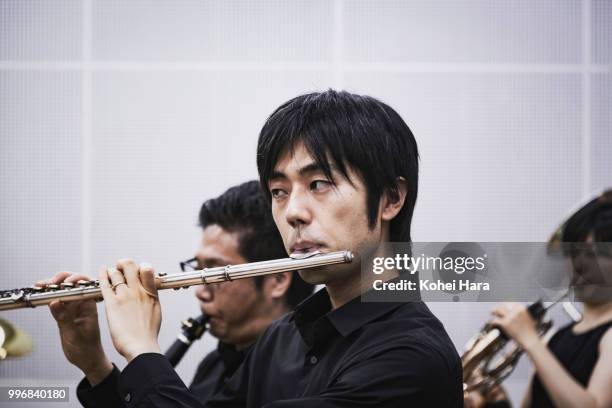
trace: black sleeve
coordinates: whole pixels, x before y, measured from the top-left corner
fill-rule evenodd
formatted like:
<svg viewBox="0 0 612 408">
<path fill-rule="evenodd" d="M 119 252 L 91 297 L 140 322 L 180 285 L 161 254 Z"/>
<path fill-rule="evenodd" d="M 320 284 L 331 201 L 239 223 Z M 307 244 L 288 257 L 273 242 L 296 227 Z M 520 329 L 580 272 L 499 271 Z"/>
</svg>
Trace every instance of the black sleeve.
<svg viewBox="0 0 612 408">
<path fill-rule="evenodd" d="M 120 373 L 117 367 L 113 364 L 113 369 L 109 375 L 100 383 L 92 387 L 86 378 L 83 378 L 78 385 L 76 391 L 78 400 L 84 408 L 99 408 L 114 407 L 121 408 L 126 407 L 119 394 L 118 388 Z"/>
<path fill-rule="evenodd" d="M 190 392 L 168 361 L 163 355 L 156 353 L 146 353 L 138 356 L 128 364 L 121 374 L 119 384 L 119 393 L 127 408 L 170 408 L 197 408 L 208 407 L 205 401 L 199 401 L 194 394 Z M 236 404 L 235 400 L 231 399 L 226 406 L 237 407 L 242 406 Z"/>
</svg>

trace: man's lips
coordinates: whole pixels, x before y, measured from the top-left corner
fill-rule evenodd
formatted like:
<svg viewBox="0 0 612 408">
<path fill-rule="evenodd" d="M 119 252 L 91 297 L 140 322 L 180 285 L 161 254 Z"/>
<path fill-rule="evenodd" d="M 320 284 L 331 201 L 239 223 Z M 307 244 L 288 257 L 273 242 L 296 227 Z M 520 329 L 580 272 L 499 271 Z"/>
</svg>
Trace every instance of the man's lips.
<svg viewBox="0 0 612 408">
<path fill-rule="evenodd" d="M 322 244 L 317 242 L 311 241 L 300 241 L 292 246 L 290 249 L 290 254 L 305 254 L 315 252 L 320 250 L 325 246 Z"/>
</svg>

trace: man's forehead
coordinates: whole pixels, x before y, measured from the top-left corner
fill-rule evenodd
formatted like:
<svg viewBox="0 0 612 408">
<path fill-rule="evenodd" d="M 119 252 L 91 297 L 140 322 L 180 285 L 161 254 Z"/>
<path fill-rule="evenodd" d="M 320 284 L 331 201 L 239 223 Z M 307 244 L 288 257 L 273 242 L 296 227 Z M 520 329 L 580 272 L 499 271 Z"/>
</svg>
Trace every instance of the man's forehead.
<svg viewBox="0 0 612 408">
<path fill-rule="evenodd" d="M 292 170 L 296 171 L 301 168 L 316 163 L 315 159 L 302 142 L 295 145 L 287 147 L 281 152 L 273 170 L 276 172 L 286 173 L 287 170 Z"/>
<path fill-rule="evenodd" d="M 210 252 L 214 253 L 219 251 L 221 248 L 225 250 L 233 249 L 238 247 L 239 235 L 234 232 L 229 232 L 216 224 L 213 224 L 206 227 L 202 230 L 200 247 L 199 252 L 202 253 Z"/>
<path fill-rule="evenodd" d="M 323 172 L 323 167 L 301 142 L 299 145 L 292 149 L 288 148 L 280 155 L 272 172 L 272 178 L 276 178 L 278 176 L 286 176 L 292 174 L 305 175 L 308 173 Z M 325 163 L 332 173 L 336 172 L 343 173 L 328 154 Z M 351 166 L 345 164 L 346 168 Z"/>
<path fill-rule="evenodd" d="M 238 234 L 228 232 L 215 224 L 207 227 L 202 231 L 202 237 L 200 245 L 196 253 L 196 257 L 201 261 L 218 261 L 223 264 L 233 263 L 238 258 L 242 258 L 239 249 L 239 243 Z"/>
</svg>

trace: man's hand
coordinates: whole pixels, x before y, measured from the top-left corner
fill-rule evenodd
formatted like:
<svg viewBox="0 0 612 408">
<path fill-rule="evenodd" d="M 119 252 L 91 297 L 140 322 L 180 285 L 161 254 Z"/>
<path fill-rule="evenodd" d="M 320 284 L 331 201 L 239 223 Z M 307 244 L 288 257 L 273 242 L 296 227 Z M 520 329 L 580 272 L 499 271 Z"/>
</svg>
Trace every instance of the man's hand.
<svg viewBox="0 0 612 408">
<path fill-rule="evenodd" d="M 492 310 L 492 314 L 496 317 L 490 322 L 494 325 L 499 327 L 510 337 L 517 341 L 522 348 L 526 349 L 536 342 L 540 341 L 536 328 L 536 322 L 530 315 L 526 307 L 519 303 L 505 303 L 496 307 Z"/>
<path fill-rule="evenodd" d="M 121 355 L 129 362 L 140 354 L 151 352 L 161 353 L 157 340 L 161 322 L 161 310 L 157 294 L 153 268 L 148 265 L 137 265 L 133 260 L 119 260 L 115 268 L 103 268 L 100 272 L 100 283 L 109 326 L 114 346 Z"/>
<path fill-rule="evenodd" d="M 101 344 L 96 303 L 92 300 L 67 302 L 55 301 L 49 305 L 51 313 L 58 325 L 62 347 L 64 353 L 68 361 L 83 371 L 91 385 L 95 385 L 102 381 L 113 369 L 112 364 L 105 354 Z M 50 284 L 59 284 L 63 282 L 75 283 L 79 280 L 91 280 L 88 276 L 66 272 L 59 272 L 53 278 L 37 282 L 36 286 L 44 286 Z"/>
</svg>

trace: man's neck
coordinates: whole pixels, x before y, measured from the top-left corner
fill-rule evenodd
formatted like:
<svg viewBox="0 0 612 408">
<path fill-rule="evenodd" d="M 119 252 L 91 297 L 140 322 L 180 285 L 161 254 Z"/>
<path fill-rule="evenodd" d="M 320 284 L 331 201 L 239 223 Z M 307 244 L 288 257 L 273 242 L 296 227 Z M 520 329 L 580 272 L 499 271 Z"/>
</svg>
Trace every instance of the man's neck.
<svg viewBox="0 0 612 408">
<path fill-rule="evenodd" d="M 398 276 L 398 272 L 394 270 L 389 270 L 382 274 L 378 275 L 371 273 L 362 274 L 362 265 L 358 265 L 354 271 L 345 278 L 332 281 L 325 284 L 332 305 L 332 309 L 337 309 L 351 300 L 371 289 L 374 281 L 377 280 L 388 281 Z M 388 227 L 386 227 L 381 234 L 381 240 L 376 247 L 371 251 L 361 249 L 362 254 L 367 253 L 359 263 L 368 262 L 372 259 L 385 255 L 385 247 L 381 244 L 388 241 Z"/>
<path fill-rule="evenodd" d="M 326 289 L 330 298 L 332 309 L 336 309 L 347 303 L 351 300 L 371 289 L 375 280 L 387 281 L 395 278 L 398 276 L 398 272 L 394 270 L 390 270 L 380 275 L 368 274 L 362 275 L 360 270 L 352 274 L 347 278 L 326 283 Z"/>
<path fill-rule="evenodd" d="M 289 307 L 284 304 L 285 303 L 276 305 L 270 310 L 258 317 L 252 319 L 247 329 L 241 339 L 233 344 L 237 351 L 241 351 L 246 349 L 252 345 L 256 341 L 260 334 L 264 332 L 271 324 L 273 321 L 278 319 L 290 311 Z"/>
<path fill-rule="evenodd" d="M 361 291 L 361 285 L 359 273 L 354 273 L 348 278 L 326 283 L 326 289 L 330 298 L 332 309 L 337 309 L 354 298 L 360 295 Z"/>
</svg>

